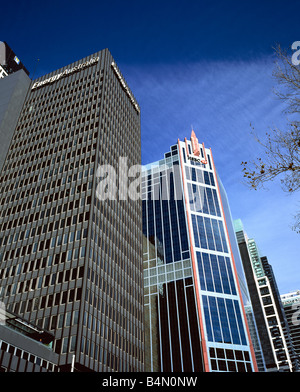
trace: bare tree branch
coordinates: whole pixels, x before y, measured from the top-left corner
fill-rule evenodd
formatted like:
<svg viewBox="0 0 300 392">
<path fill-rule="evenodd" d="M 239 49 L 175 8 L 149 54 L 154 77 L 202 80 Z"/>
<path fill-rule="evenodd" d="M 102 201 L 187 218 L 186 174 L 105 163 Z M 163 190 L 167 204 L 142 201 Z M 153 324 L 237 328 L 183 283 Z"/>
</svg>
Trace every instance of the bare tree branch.
<svg viewBox="0 0 300 392">
<path fill-rule="evenodd" d="M 242 162 L 243 169 L 242 169 L 247 185 L 252 189 L 264 188 L 265 184 L 274 180 L 279 180 L 283 190 L 289 193 L 294 193 L 300 189 L 300 121 L 294 120 L 288 122 L 288 129 L 284 131 L 274 128 L 267 132 L 265 140 L 263 140 L 256 135 L 252 126 L 252 133 L 258 142 L 262 147 L 263 155 L 255 160 L 250 162 Z M 287 104 L 286 113 L 293 114 L 300 114 L 300 67 L 293 64 L 290 56 L 277 45 L 275 51 L 277 58 L 273 74 L 278 84 L 282 88 L 275 91 L 276 95 Z M 300 212 L 297 212 L 293 229 L 300 234 Z"/>
</svg>

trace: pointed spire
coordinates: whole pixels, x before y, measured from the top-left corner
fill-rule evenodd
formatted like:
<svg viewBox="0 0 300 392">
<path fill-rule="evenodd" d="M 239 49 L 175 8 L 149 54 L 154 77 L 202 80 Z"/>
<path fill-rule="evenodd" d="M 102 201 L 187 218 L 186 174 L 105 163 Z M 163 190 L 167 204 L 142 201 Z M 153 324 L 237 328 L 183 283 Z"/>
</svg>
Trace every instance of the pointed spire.
<svg viewBox="0 0 300 392">
<path fill-rule="evenodd" d="M 199 156 L 200 154 L 200 149 L 199 145 L 198 140 L 195 133 L 193 129 L 192 130 L 191 135 L 191 139 L 190 139 L 191 141 L 193 153 L 194 155 Z"/>
</svg>

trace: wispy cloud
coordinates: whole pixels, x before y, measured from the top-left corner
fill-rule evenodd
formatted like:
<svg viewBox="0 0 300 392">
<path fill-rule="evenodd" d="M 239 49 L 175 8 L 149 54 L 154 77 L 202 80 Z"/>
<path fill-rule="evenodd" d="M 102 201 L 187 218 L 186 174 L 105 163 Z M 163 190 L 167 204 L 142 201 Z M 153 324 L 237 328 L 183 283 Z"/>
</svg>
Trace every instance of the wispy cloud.
<svg viewBox="0 0 300 392">
<path fill-rule="evenodd" d="M 256 239 L 278 275 L 278 283 L 282 292 L 300 288 L 300 281 L 295 278 L 289 282 L 289 274 L 294 270 L 299 271 L 298 262 L 300 250 L 298 237 L 290 228 L 293 221 L 293 212 L 296 207 L 296 196 L 288 198 L 281 190 L 279 185 L 273 186 L 272 191 L 266 192 L 262 191 L 252 192 L 243 183 L 241 161 L 254 159 L 259 153 L 259 146 L 250 132 L 250 122 L 259 136 L 263 136 L 273 126 L 283 127 L 287 124 L 283 113 L 283 103 L 276 98 L 272 90 L 276 83 L 272 77 L 273 57 L 267 57 L 247 62 L 243 61 L 223 62 L 204 62 L 185 65 L 162 65 L 149 68 L 144 67 L 138 68 L 124 67 L 128 82 L 141 107 L 142 143 L 142 160 L 144 164 L 160 159 L 169 148 L 179 138 L 189 137 L 192 125 L 200 142 L 204 142 L 206 147 L 211 147 L 216 165 L 228 195 L 233 217 L 242 219 L 249 234 Z M 283 256 L 289 268 L 282 270 Z"/>
</svg>

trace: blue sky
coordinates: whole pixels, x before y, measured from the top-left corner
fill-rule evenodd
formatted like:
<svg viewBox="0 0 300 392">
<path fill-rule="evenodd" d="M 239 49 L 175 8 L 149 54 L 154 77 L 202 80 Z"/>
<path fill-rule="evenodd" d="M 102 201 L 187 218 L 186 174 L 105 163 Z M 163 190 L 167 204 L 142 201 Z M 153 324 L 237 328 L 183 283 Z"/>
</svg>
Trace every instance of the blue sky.
<svg viewBox="0 0 300 392">
<path fill-rule="evenodd" d="M 141 107 L 142 141 L 142 159 L 145 164 L 160 158 L 178 138 L 189 137 L 192 125 L 200 142 L 204 142 L 206 147 L 211 147 L 217 168 L 227 192 L 232 212 L 233 218 L 241 218 L 249 237 L 255 238 L 263 255 L 267 256 L 274 269 L 280 292 L 285 293 L 300 288 L 300 236 L 291 230 L 294 212 L 300 207 L 299 195 L 287 195 L 282 191 L 278 182 L 270 185 L 269 190 L 250 191 L 243 183 L 241 161 L 250 160 L 258 155 L 260 149 L 250 133 L 250 121 L 259 135 L 264 135 L 269 127 L 285 128 L 287 120 L 282 112 L 284 106 L 276 98 L 273 92 L 276 83 L 272 76 L 274 64 L 273 46 L 278 43 L 286 48 L 299 39 L 299 18 L 300 4 L 295 1 L 243 1 L 161 0 L 60 1 L 55 0 L 50 2 L 30 1 L 14 1 L 1 6 L 0 40 L 8 42 L 35 78 L 104 48 L 109 48 L 119 66 Z"/>
</svg>

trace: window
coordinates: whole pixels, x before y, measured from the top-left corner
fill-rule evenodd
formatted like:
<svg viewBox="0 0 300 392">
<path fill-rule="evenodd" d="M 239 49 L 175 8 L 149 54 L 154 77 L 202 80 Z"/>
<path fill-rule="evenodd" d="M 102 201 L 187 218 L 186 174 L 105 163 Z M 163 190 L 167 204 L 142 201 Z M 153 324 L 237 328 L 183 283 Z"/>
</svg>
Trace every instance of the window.
<svg viewBox="0 0 300 392">
<path fill-rule="evenodd" d="M 65 326 L 67 327 L 71 326 L 71 318 L 72 312 L 70 312 L 66 313 L 66 315 Z"/>
<path fill-rule="evenodd" d="M 74 352 L 76 348 L 76 336 L 71 336 L 70 345 L 70 352 Z"/>
</svg>

